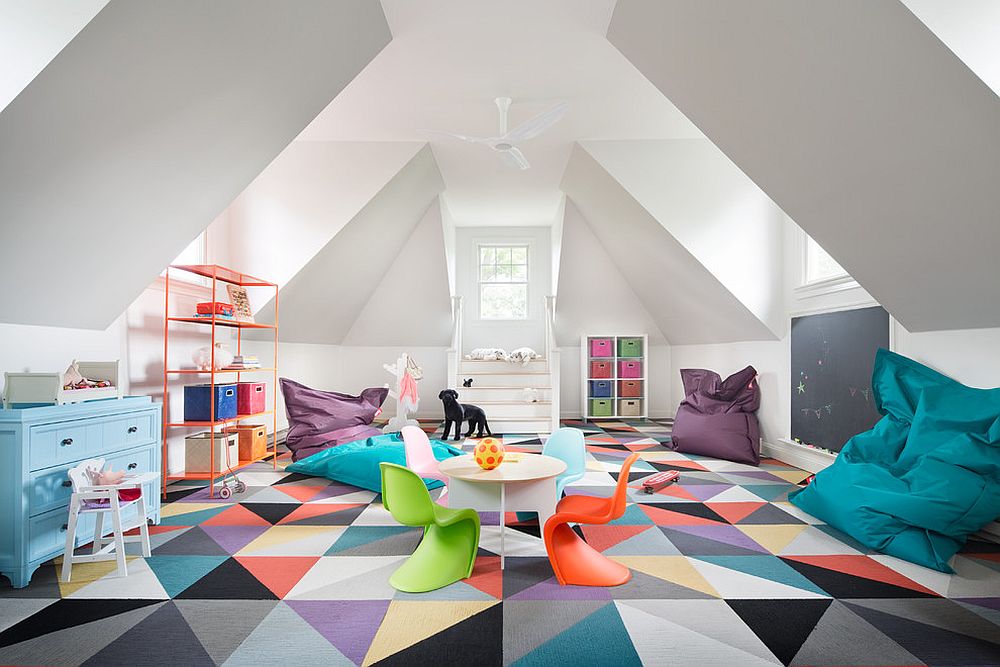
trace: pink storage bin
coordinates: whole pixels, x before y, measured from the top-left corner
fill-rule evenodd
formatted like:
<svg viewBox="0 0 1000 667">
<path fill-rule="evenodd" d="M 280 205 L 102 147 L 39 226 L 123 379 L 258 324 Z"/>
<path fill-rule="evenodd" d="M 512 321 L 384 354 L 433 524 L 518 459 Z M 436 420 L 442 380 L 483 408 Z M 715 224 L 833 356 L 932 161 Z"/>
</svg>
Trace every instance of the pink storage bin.
<svg viewBox="0 0 1000 667">
<path fill-rule="evenodd" d="M 614 355 L 613 343 L 612 339 L 606 338 L 596 338 L 590 340 L 590 357 L 613 357 Z"/>
<path fill-rule="evenodd" d="M 639 361 L 632 361 L 620 360 L 618 363 L 618 378 L 638 378 L 642 377 L 642 363 Z"/>
<path fill-rule="evenodd" d="M 265 388 L 265 384 L 260 382 L 239 382 L 237 385 L 237 413 L 241 415 L 256 414 L 266 411 Z"/>
</svg>

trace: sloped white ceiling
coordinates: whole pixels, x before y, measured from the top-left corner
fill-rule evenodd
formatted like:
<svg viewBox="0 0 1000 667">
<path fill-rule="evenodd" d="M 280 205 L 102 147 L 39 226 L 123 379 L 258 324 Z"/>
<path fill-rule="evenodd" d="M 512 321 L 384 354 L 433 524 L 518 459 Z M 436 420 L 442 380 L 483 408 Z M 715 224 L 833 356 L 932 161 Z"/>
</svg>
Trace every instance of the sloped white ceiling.
<svg viewBox="0 0 1000 667">
<path fill-rule="evenodd" d="M 380 4 L 366 0 L 274 2 L 267 0 L 179 0 L 110 2 L 0 114 L 0 220 L 3 226 L 0 259 L 7 287 L 0 295 L 0 318 L 5 322 L 103 328 L 113 321 L 176 255 L 337 95 L 391 38 Z"/>
<path fill-rule="evenodd" d="M 408 240 L 445 186 L 429 146 L 425 146 L 300 270 L 280 289 L 278 306 L 280 339 L 287 342 L 341 344 L 387 274 Z M 273 300 L 258 312 L 257 321 L 273 322 L 275 310 Z M 447 278 L 445 272 L 443 295 L 447 298 Z"/>
<path fill-rule="evenodd" d="M 619 0 L 608 33 L 609 40 L 700 129 L 910 331 L 1000 326 L 1000 266 L 995 255 L 1000 243 L 1000 98 L 897 0 L 843 0 L 836 2 L 769 1 L 733 3 L 698 0 Z"/>
<path fill-rule="evenodd" d="M 637 141 L 587 141 L 579 143 L 609 174 L 679 242 L 776 335 L 781 338 L 787 326 L 782 269 L 784 213 L 717 148 L 708 139 L 678 139 Z"/>
<path fill-rule="evenodd" d="M 562 227 L 559 278 L 560 289 L 556 300 L 555 329 L 556 340 L 560 346 L 575 347 L 580 345 L 582 335 L 647 333 L 651 344 L 664 344 L 666 340 L 659 328 L 590 227 L 571 199 L 566 197 Z"/>
<path fill-rule="evenodd" d="M 627 282 L 670 344 L 693 344 L 728 342 L 744 340 L 773 340 L 777 337 L 646 210 L 585 150 L 577 144 L 573 150 L 561 187 L 576 206 Z M 569 289 L 563 269 L 569 260 L 564 250 L 560 265 L 560 293 Z M 604 304 L 594 301 L 592 308 L 601 308 Z M 568 240 L 564 233 L 563 245 Z"/>
<path fill-rule="evenodd" d="M 436 198 L 427 209 L 422 218 L 386 272 L 343 340 L 343 345 L 366 346 L 444 346 L 449 344 L 452 331 L 451 304 L 440 203 Z"/>
<path fill-rule="evenodd" d="M 228 262 L 243 271 L 283 285 L 341 230 L 426 144 L 415 142 L 357 142 L 297 141 L 291 143 L 230 206 L 224 219 L 212 224 L 228 227 Z"/>
</svg>

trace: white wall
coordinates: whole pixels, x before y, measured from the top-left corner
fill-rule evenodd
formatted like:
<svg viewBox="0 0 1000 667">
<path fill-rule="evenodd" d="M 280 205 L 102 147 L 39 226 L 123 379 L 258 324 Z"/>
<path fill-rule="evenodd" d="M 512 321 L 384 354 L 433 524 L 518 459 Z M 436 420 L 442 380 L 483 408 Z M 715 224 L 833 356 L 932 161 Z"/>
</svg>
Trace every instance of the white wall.
<svg viewBox="0 0 1000 667">
<path fill-rule="evenodd" d="M 479 347 L 498 347 L 509 350 L 524 346 L 531 347 L 540 353 L 544 352 L 544 297 L 551 294 L 551 228 L 546 227 L 457 227 L 456 232 L 456 285 L 458 292 L 464 298 L 464 352 Z M 493 243 L 527 244 L 529 248 L 529 316 L 527 320 L 513 321 L 480 320 L 479 315 L 478 284 L 478 245 Z"/>
</svg>

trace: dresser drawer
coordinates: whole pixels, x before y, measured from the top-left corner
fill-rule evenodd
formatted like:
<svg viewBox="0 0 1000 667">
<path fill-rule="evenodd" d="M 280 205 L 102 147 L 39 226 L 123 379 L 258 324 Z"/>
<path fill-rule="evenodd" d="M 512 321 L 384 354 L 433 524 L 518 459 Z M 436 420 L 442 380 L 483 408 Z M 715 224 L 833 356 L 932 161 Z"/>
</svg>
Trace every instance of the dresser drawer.
<svg viewBox="0 0 1000 667">
<path fill-rule="evenodd" d="M 42 425 L 31 427 L 29 438 L 29 461 L 31 471 L 89 458 L 90 449 L 99 445 L 103 437 L 104 420 L 82 420 L 56 424 Z"/>
<path fill-rule="evenodd" d="M 29 546 L 28 559 L 33 560 L 49 556 L 55 552 L 64 550 L 65 544 L 68 516 L 67 510 L 57 510 L 29 519 Z"/>
<path fill-rule="evenodd" d="M 29 515 L 34 516 L 50 510 L 67 506 L 72 492 L 67 473 L 73 465 L 67 465 L 31 473 L 29 480 Z"/>
<path fill-rule="evenodd" d="M 156 430 L 159 425 L 154 411 L 132 413 L 124 417 L 117 417 L 103 423 L 102 438 L 100 442 L 88 443 L 88 456 L 98 456 L 107 451 L 119 450 L 130 447 L 150 443 L 156 440 Z"/>
</svg>

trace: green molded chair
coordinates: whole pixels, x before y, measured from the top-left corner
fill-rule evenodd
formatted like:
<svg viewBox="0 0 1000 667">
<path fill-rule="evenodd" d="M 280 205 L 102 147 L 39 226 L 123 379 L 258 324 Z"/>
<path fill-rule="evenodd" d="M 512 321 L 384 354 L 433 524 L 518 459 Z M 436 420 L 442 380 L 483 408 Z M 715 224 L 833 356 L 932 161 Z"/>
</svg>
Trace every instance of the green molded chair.
<svg viewBox="0 0 1000 667">
<path fill-rule="evenodd" d="M 405 467 L 390 463 L 381 463 L 383 505 L 399 523 L 409 526 L 420 526 L 424 528 L 424 536 L 414 552 L 406 562 L 391 575 L 389 582 L 395 589 L 405 592 L 416 593 L 434 590 L 471 576 L 479 544 L 480 526 L 479 516 L 474 510 L 446 508 L 433 502 L 421 477 Z"/>
</svg>

